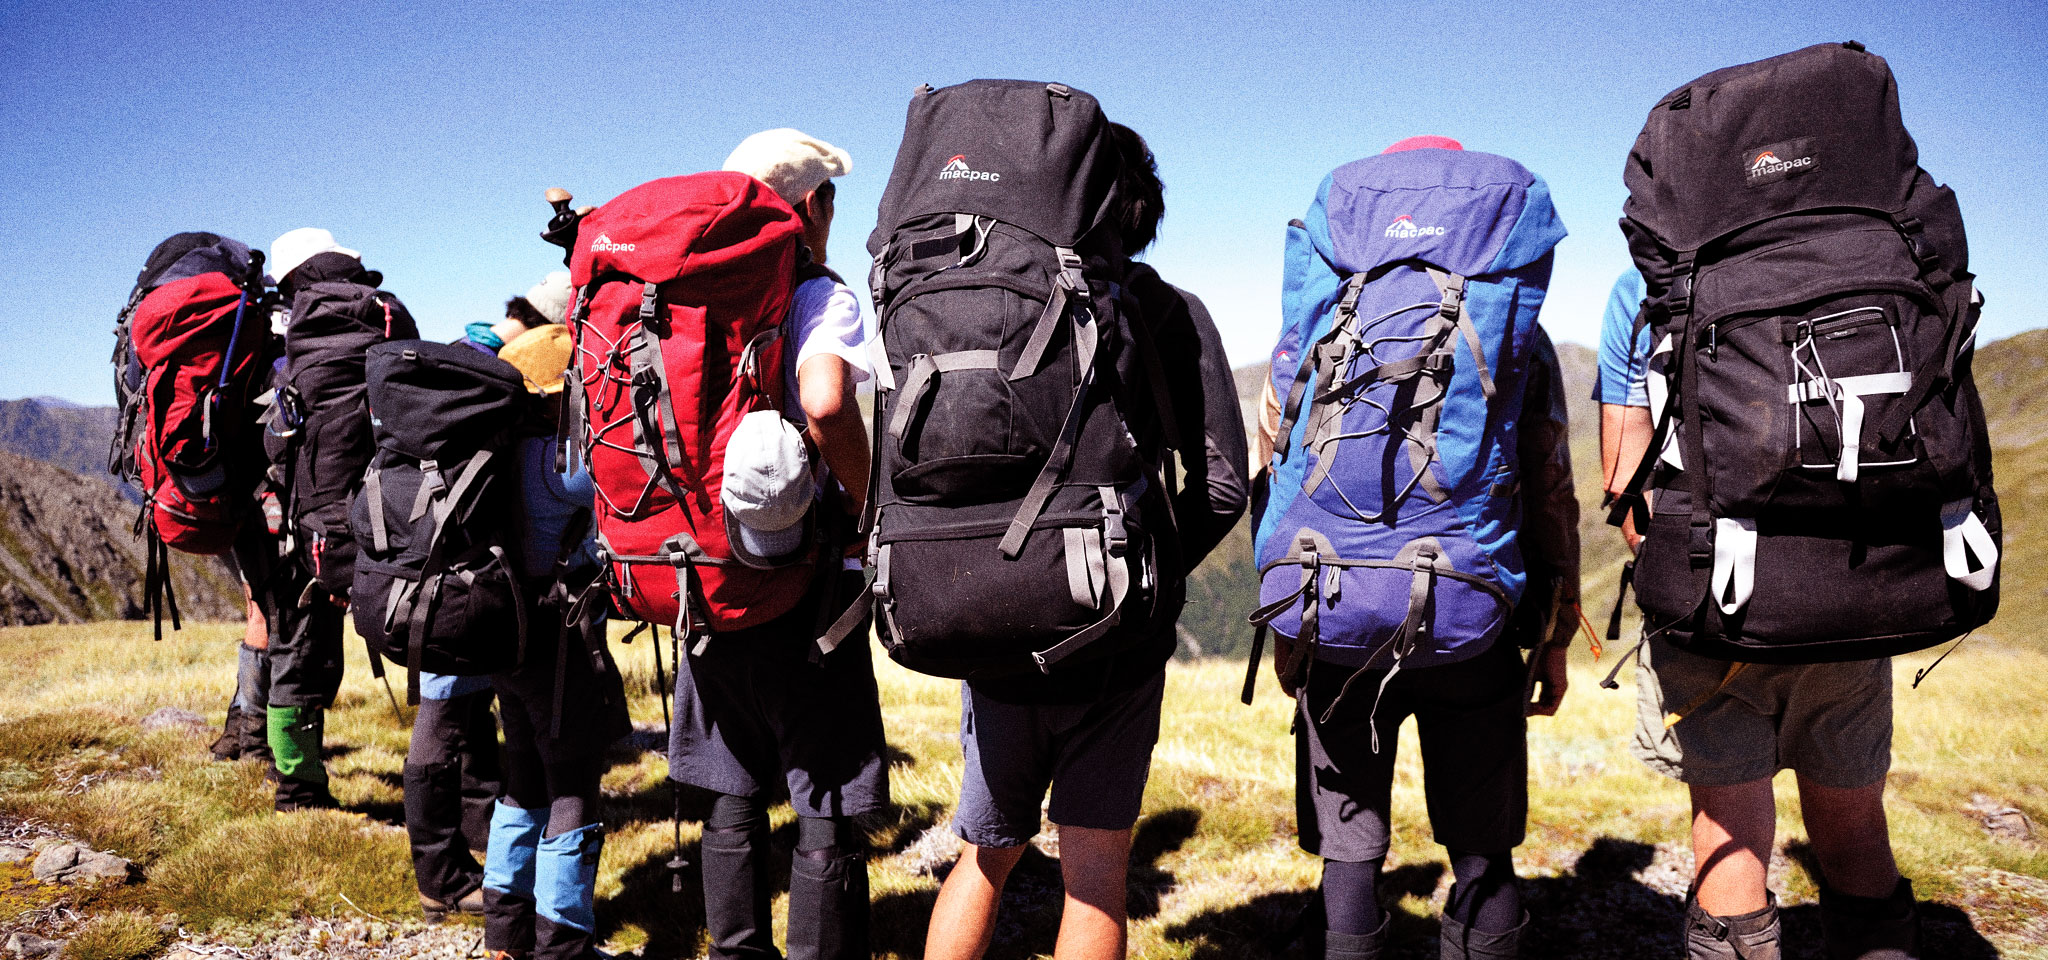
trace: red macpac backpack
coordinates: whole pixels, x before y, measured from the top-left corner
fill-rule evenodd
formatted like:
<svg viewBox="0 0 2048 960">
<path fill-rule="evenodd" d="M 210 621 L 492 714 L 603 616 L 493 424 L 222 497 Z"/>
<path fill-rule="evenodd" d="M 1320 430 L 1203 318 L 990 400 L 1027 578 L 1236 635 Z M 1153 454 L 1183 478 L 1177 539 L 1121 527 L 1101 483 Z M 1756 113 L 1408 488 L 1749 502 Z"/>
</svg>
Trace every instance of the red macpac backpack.
<svg viewBox="0 0 2048 960">
<path fill-rule="evenodd" d="M 117 391 L 123 407 L 109 466 L 142 489 L 145 500 L 138 526 L 146 535 L 149 561 L 145 588 L 149 605 L 160 613 L 166 598 L 176 626 L 175 598 L 169 596 L 168 548 L 196 554 L 218 554 L 230 549 L 245 503 L 261 470 L 261 452 L 244 438 L 252 428 L 251 403 L 265 359 L 262 254 L 230 239 L 203 233 L 184 233 L 168 238 L 151 254 L 117 326 Z"/>
<path fill-rule="evenodd" d="M 727 540 L 721 494 L 726 439 L 747 413 L 781 409 L 783 376 L 782 324 L 791 307 L 802 245 L 800 224 L 792 208 L 759 180 L 732 171 L 658 179 L 628 191 L 583 217 L 569 258 L 575 299 L 571 315 L 575 344 L 563 432 L 584 444 L 595 488 L 598 539 L 615 605 L 626 617 L 673 626 L 678 636 L 698 638 L 760 624 L 794 608 L 814 571 L 816 551 L 775 569 L 748 567 L 735 558 Z"/>
</svg>

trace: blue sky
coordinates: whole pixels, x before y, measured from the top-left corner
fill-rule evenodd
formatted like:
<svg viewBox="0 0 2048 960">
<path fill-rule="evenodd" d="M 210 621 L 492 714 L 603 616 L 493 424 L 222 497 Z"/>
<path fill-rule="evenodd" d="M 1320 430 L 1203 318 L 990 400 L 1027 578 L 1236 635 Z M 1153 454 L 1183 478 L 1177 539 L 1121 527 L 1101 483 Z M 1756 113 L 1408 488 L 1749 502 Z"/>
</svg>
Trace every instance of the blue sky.
<svg viewBox="0 0 2048 960">
<path fill-rule="evenodd" d="M 534 237 L 546 218 L 542 189 L 559 184 L 594 202 L 655 177 L 716 168 L 736 141 L 763 127 L 793 125 L 850 150 L 856 167 L 842 182 L 830 261 L 851 279 L 865 277 L 864 247 L 913 87 L 994 76 L 1057 80 L 1085 89 L 1152 142 L 1168 187 L 1168 217 L 1151 261 L 1209 302 L 1237 364 L 1262 359 L 1276 327 L 1282 231 L 1329 169 L 1413 133 L 1440 133 L 1519 160 L 1548 179 L 1571 236 L 1561 246 L 1544 322 L 1559 338 L 1591 344 L 1606 289 L 1628 262 L 1618 229 L 1622 162 L 1644 115 L 1661 94 L 1708 70 L 1824 41 L 1859 39 L 1891 60 L 1925 167 L 1960 193 L 1993 338 L 2048 323 L 2038 293 L 2048 282 L 2048 70 L 2041 4 L 1956 3 L 1918 8 L 1870 3 L 1264 4 L 1142 3 L 610 4 L 37 4 L 0 0 L 0 268 L 8 295 L 0 298 L 0 395 L 110 402 L 110 324 L 149 248 L 173 231 L 209 229 L 261 246 L 295 226 L 325 226 L 382 272 L 431 337 L 452 338 L 559 264 L 557 252 Z"/>
</svg>

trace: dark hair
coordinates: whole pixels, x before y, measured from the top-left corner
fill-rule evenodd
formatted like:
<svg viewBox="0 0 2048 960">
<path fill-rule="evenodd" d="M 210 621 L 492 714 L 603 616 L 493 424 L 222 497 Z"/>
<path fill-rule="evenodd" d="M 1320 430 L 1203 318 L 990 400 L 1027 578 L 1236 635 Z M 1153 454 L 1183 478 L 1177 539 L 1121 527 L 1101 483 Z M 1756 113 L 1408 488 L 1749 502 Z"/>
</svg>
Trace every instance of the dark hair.
<svg viewBox="0 0 2048 960">
<path fill-rule="evenodd" d="M 505 316 L 510 319 L 516 319 L 529 328 L 545 325 L 553 321 L 545 317 L 523 296 L 515 296 L 506 301 Z"/>
<path fill-rule="evenodd" d="M 1111 121 L 1109 125 L 1109 142 L 1118 153 L 1120 162 L 1116 186 L 1116 199 L 1107 216 L 1108 221 L 1120 234 L 1127 256 L 1137 254 L 1156 240 L 1160 223 L 1164 215 L 1163 183 L 1159 177 L 1155 158 L 1143 138 L 1126 126 Z"/>
</svg>

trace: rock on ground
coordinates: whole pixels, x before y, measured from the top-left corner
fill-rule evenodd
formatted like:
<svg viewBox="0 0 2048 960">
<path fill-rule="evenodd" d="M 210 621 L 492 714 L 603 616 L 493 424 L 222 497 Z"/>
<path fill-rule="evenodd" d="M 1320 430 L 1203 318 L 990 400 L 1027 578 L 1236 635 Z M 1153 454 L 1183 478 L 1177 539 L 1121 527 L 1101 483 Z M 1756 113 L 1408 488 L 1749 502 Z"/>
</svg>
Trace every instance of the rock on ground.
<svg viewBox="0 0 2048 960">
<path fill-rule="evenodd" d="M 32 874 L 36 879 L 47 882 L 72 882 L 90 880 L 111 880 L 122 883 L 130 879 L 133 868 L 131 861 L 112 854 L 94 851 L 82 844 L 73 842 L 50 845 L 37 855 L 32 866 Z"/>
<path fill-rule="evenodd" d="M 190 734 L 199 734 L 209 732 L 209 727 L 204 717 L 194 711 L 175 707 L 163 707 L 148 714 L 141 720 L 140 725 L 145 731 L 174 730 Z"/>
<path fill-rule="evenodd" d="M 7 956 L 25 959 L 53 957 L 66 945 L 64 941 L 45 938 L 26 932 L 17 932 L 8 937 L 4 946 Z"/>
</svg>

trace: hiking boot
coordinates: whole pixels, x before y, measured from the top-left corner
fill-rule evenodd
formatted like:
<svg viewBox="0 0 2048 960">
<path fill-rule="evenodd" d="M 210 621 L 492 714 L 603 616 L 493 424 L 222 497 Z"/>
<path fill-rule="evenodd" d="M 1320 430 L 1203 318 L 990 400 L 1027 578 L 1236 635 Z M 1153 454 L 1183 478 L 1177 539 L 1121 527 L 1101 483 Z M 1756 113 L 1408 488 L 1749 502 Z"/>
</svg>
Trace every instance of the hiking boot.
<svg viewBox="0 0 2048 960">
<path fill-rule="evenodd" d="M 1488 932 L 1472 930 L 1448 916 L 1441 918 L 1440 960 L 1514 960 L 1520 956 L 1519 939 L 1531 920 L 1525 911 L 1518 925 L 1506 931 Z"/>
<path fill-rule="evenodd" d="M 300 810 L 339 809 L 340 804 L 331 794 L 325 781 L 314 782 L 295 778 L 277 776 L 274 770 L 267 777 L 274 782 L 274 810 L 279 813 L 288 813 Z"/>
<path fill-rule="evenodd" d="M 238 706 L 229 706 L 221 734 L 209 747 L 209 751 L 215 760 L 225 762 L 239 759 L 242 751 L 241 734 L 241 722 L 244 715 Z"/>
<path fill-rule="evenodd" d="M 1689 897 L 1685 919 L 1686 960 L 1781 960 L 1780 925 L 1774 895 L 1767 892 L 1767 906 L 1758 911 L 1733 917 L 1717 917 L 1709 914 Z"/>
<path fill-rule="evenodd" d="M 1920 930 L 1916 899 L 1910 882 L 1902 877 L 1890 896 L 1883 898 L 1857 897 L 1834 892 L 1823 886 L 1820 892 L 1821 919 L 1827 960 L 1917 960 L 1920 956 Z"/>
<path fill-rule="evenodd" d="M 479 916 L 485 914 L 486 904 L 483 889 L 479 887 L 451 903 L 436 899 L 424 894 L 419 895 L 420 904 L 427 923 L 434 924 L 444 922 L 451 913 Z"/>
<path fill-rule="evenodd" d="M 1368 934 L 1346 934 L 1325 930 L 1323 952 L 1324 960 L 1379 960 L 1389 936 L 1392 919 L 1391 913 L 1386 913 L 1378 929 Z"/>
</svg>

